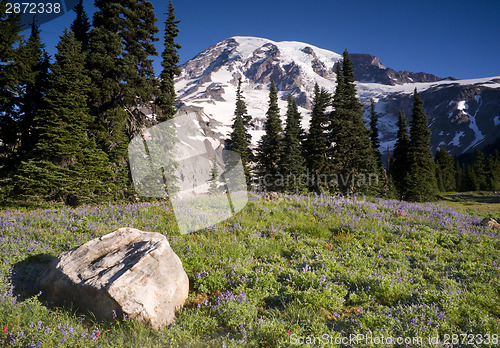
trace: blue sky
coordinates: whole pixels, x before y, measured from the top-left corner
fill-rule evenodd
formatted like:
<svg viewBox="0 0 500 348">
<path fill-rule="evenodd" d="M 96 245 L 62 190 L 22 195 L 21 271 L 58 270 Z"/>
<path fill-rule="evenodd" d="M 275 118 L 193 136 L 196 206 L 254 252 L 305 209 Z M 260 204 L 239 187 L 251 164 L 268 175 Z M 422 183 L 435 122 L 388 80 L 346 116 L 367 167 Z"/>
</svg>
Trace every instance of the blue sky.
<svg viewBox="0 0 500 348">
<path fill-rule="evenodd" d="M 300 41 L 339 53 L 346 48 L 352 53 L 368 53 L 379 57 L 383 65 L 398 70 L 432 73 L 441 77 L 472 78 L 500 76 L 500 1 L 424 0 L 413 1 L 399 0 L 395 1 L 389 0 L 318 1 L 312 0 L 254 0 L 247 2 L 235 0 L 173 0 L 177 18 L 181 20 L 178 41 L 183 47 L 180 51 L 181 62 L 185 62 L 209 46 L 232 36 L 256 36 L 278 41 Z M 41 26 L 42 36 L 51 55 L 65 26 L 70 26 L 75 14 L 71 11 L 66 14 Z M 157 25 L 163 31 L 167 1 L 153 0 L 159 21 Z M 92 0 L 83 0 L 90 19 L 94 10 Z M 160 73 L 160 61 L 158 57 L 155 62 L 155 72 Z M 157 46 L 160 53 L 162 49 L 161 39 Z"/>
</svg>

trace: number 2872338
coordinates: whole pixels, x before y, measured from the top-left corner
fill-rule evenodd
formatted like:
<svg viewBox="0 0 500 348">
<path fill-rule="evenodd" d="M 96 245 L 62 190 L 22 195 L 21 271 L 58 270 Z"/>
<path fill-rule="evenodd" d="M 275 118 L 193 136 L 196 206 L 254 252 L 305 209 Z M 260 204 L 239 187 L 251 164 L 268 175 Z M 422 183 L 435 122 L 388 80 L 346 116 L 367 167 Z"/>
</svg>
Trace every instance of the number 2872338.
<svg viewBox="0 0 500 348">
<path fill-rule="evenodd" d="M 61 7 L 61 3 L 57 2 L 37 3 L 22 2 L 22 3 L 15 2 L 11 3 L 9 1 L 6 5 L 6 13 L 9 14 L 13 13 L 14 14 L 21 14 L 19 13 L 27 14 L 48 14 L 57 13 L 55 14 L 61 13 L 62 9 Z"/>
</svg>

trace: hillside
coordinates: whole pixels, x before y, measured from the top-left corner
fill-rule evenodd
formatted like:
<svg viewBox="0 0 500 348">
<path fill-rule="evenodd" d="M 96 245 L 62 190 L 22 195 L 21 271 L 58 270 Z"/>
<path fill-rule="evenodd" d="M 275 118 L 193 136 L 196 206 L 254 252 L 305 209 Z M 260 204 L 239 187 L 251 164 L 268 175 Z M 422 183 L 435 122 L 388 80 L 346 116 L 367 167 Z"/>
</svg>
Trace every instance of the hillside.
<svg viewBox="0 0 500 348">
<path fill-rule="evenodd" d="M 431 346 L 428 341 L 438 336 L 441 343 L 450 342 L 454 334 L 466 343 L 476 339 L 491 340 L 486 346 L 497 346 L 500 327 L 500 232 L 474 225 L 480 218 L 434 204 L 415 204 L 379 199 L 355 201 L 336 197 L 285 196 L 281 201 L 268 202 L 253 194 L 247 207 L 234 217 L 202 231 L 180 236 L 176 229 L 174 217 L 165 203 L 109 205 L 29 211 L 7 210 L 0 212 L 0 246 L 2 261 L 0 268 L 0 322 L 3 328 L 0 338 L 1 344 L 43 347 L 63 346 L 136 347 L 196 346 L 203 347 L 282 347 L 324 335 L 336 346 L 377 346 L 363 338 L 358 341 L 340 341 L 356 334 L 371 334 L 371 340 L 386 338 L 418 340 L 389 346 Z M 190 281 L 190 297 L 173 325 L 157 332 L 142 327 L 131 320 L 101 323 L 70 308 L 48 308 L 33 282 L 38 273 L 58 253 L 124 226 L 165 233 L 171 245 L 181 259 Z"/>
</svg>

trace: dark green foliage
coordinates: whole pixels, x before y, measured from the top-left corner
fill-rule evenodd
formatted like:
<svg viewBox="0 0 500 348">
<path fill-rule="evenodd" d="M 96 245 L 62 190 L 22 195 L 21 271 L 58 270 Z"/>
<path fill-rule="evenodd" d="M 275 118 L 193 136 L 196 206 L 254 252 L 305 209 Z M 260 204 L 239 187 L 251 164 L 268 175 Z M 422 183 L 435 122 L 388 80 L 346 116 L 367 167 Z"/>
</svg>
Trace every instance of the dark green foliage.
<svg viewBox="0 0 500 348">
<path fill-rule="evenodd" d="M 123 76 L 120 70 L 120 59 L 122 47 L 120 35 L 120 12 L 123 12 L 123 8 L 118 2 L 96 1 L 95 5 L 99 9 L 94 15 L 93 23 L 94 27 L 90 33 L 90 53 L 88 59 L 91 79 L 90 104 L 91 112 L 95 119 L 93 127 L 99 145 L 109 154 L 112 161 L 117 162 L 124 158 L 128 139 L 126 132 L 127 115 L 121 106 L 121 80 Z"/>
<path fill-rule="evenodd" d="M 0 139 L 2 151 L 0 167 L 7 171 L 11 171 L 17 167 L 21 158 L 31 150 L 36 139 L 34 120 L 42 104 L 43 89 L 46 85 L 49 66 L 49 58 L 41 41 L 37 24 L 33 22 L 30 36 L 27 41 L 23 41 L 19 33 L 20 28 L 19 17 L 12 15 L 6 18 L 2 18 L 0 30 L 0 39 L 2 43 L 0 58 Z M 5 5 L 1 2 L 0 7 Z"/>
<path fill-rule="evenodd" d="M 57 47 L 56 62 L 52 67 L 45 99 L 45 109 L 41 111 L 36 120 L 38 127 L 39 139 L 28 159 L 22 163 L 16 177 L 16 193 L 21 197 L 60 201 L 73 205 L 88 202 L 96 201 L 107 196 L 108 190 L 112 187 L 108 180 L 113 176 L 108 164 L 107 156 L 101 151 L 96 149 L 94 141 L 88 138 L 87 129 L 92 120 L 87 110 L 87 93 L 89 89 L 90 80 L 86 75 L 84 64 L 85 55 L 81 50 L 81 45 L 75 38 L 73 33 L 66 31 Z"/>
<path fill-rule="evenodd" d="M 284 179 L 282 191 L 290 193 L 297 193 L 301 191 L 299 178 L 306 173 L 305 162 L 302 153 L 301 145 L 299 137 L 300 127 L 300 114 L 298 111 L 295 99 L 289 94 L 288 98 L 287 117 L 282 146 L 282 154 L 281 154 L 279 167 Z"/>
<path fill-rule="evenodd" d="M 18 47 L 21 43 L 22 38 L 20 31 L 21 20 L 20 15 L 12 14 L 6 14 L 6 0 L 0 0 L 0 172 L 2 176 L 13 169 L 14 164 L 12 163 L 17 149 L 17 125 L 16 108 L 17 96 L 20 91 L 23 65 L 19 58 L 20 50 Z"/>
<path fill-rule="evenodd" d="M 303 145 L 305 162 L 307 170 L 312 179 L 309 182 L 309 189 L 318 193 L 325 190 L 329 190 L 327 184 L 328 180 L 312 180 L 321 175 L 328 175 L 331 171 L 331 159 L 328 157 L 331 149 L 329 135 L 329 116 L 326 112 L 326 108 L 330 105 L 332 96 L 324 88 L 320 88 L 317 83 L 315 86 L 315 92 L 309 130 Z"/>
<path fill-rule="evenodd" d="M 460 191 L 463 189 L 464 183 L 464 172 L 463 167 L 458 160 L 455 159 L 455 164 L 456 172 L 455 179 L 457 190 Z"/>
<path fill-rule="evenodd" d="M 138 107 L 143 106 L 149 108 L 150 103 L 154 98 L 158 89 L 158 82 L 153 67 L 153 57 L 158 55 L 154 43 L 159 40 L 156 35 L 159 31 L 156 25 L 157 20 L 152 3 L 148 1 L 140 0 L 119 1 L 122 4 L 126 4 L 124 13 L 126 20 L 122 22 L 121 35 L 123 44 L 122 55 L 123 56 L 121 70 L 123 77 L 122 89 L 123 93 L 123 105 L 129 116 L 127 126 L 129 136 L 135 136 L 147 123 L 146 116 Z"/>
<path fill-rule="evenodd" d="M 21 158 L 33 149 L 34 144 L 37 142 L 38 135 L 35 129 L 35 121 L 43 104 L 44 89 L 47 85 L 50 63 L 49 57 L 44 48 L 37 25 L 33 22 L 31 33 L 26 45 L 23 48 L 22 53 L 25 58 L 26 70 L 30 72 L 26 76 L 24 92 L 19 97 L 19 102 L 18 129 L 20 136 L 20 142 L 17 157 Z"/>
<path fill-rule="evenodd" d="M 279 112 L 277 91 L 273 81 L 271 84 L 269 98 L 269 107 L 266 115 L 266 119 L 264 127 L 265 133 L 259 141 L 257 158 L 258 162 L 258 169 L 260 177 L 264 179 L 263 183 L 265 191 L 275 191 L 280 189 L 276 183 L 279 178 L 278 175 L 280 172 L 279 167 L 282 139 L 282 130 Z"/>
<path fill-rule="evenodd" d="M 154 35 L 160 30 L 155 26 L 156 18 L 151 3 L 147 1 L 110 1 L 96 0 L 95 5 L 98 9 L 94 16 L 93 23 L 94 27 L 90 33 L 90 46 L 89 66 L 92 83 L 90 102 L 92 114 L 97 117 L 95 128 L 99 142 L 115 161 L 123 161 L 126 156 L 126 147 L 129 139 L 137 134 L 141 128 L 147 125 L 145 115 L 140 111 L 139 106 L 148 106 L 157 90 L 157 82 L 150 57 L 158 55 L 153 43 L 158 40 Z"/>
<path fill-rule="evenodd" d="M 89 39 L 90 23 L 87 15 L 84 9 L 83 4 L 83 0 L 79 0 L 79 2 L 75 5 L 73 9 L 76 13 L 76 17 L 72 24 L 70 28 L 74 33 L 75 37 L 82 45 L 82 50 L 85 51 L 88 49 L 89 43 Z"/>
<path fill-rule="evenodd" d="M 484 154 L 480 151 L 476 151 L 475 155 L 475 159 L 473 164 L 472 166 L 475 178 L 475 190 L 488 190 L 487 183 L 486 171 L 485 162 L 485 158 Z"/>
<path fill-rule="evenodd" d="M 158 55 L 154 43 L 159 40 L 154 35 L 159 31 L 155 24 L 156 20 L 152 4 L 148 1 L 125 0 L 121 1 L 96 0 L 95 5 L 98 10 L 93 17 L 93 28 L 90 32 L 88 67 L 92 81 L 90 93 L 89 104 L 94 120 L 91 131 L 96 138 L 99 147 L 107 153 L 113 164 L 114 181 L 118 188 L 119 198 L 129 196 L 133 193 L 128 165 L 127 149 L 129 140 L 150 124 L 141 108 L 151 109 L 150 103 L 157 93 L 158 85 L 153 69 L 151 57 Z"/>
<path fill-rule="evenodd" d="M 436 176 L 438 184 L 439 191 L 454 191 L 457 189 L 456 184 L 456 173 L 454 165 L 454 159 L 448 152 L 445 148 L 441 147 L 435 154 L 436 171 Z"/>
<path fill-rule="evenodd" d="M 246 126 L 246 121 L 249 117 L 246 113 L 247 108 L 241 93 L 241 78 L 238 83 L 235 112 L 234 111 L 235 118 L 232 127 L 232 131 L 229 139 L 226 140 L 226 149 L 236 152 L 240 155 L 245 174 L 247 185 L 248 187 L 250 184 L 250 178 L 251 174 L 250 169 L 250 164 L 253 160 L 253 154 L 250 148 L 250 136 L 247 131 Z M 235 159 L 231 156 L 229 156 L 229 163 L 227 163 L 229 169 L 237 163 L 233 163 Z"/>
<path fill-rule="evenodd" d="M 410 141 L 406 117 L 404 113 L 400 112 L 398 120 L 398 127 L 397 138 L 393 154 L 393 164 L 391 167 L 391 171 L 395 186 L 399 194 L 399 199 L 405 199 L 408 182 L 407 183 L 410 169 L 410 160 L 409 153 Z"/>
<path fill-rule="evenodd" d="M 175 76 L 179 76 L 181 72 L 178 66 L 179 60 L 179 56 L 178 51 L 181 47 L 181 45 L 175 42 L 179 32 L 178 25 L 180 21 L 175 19 L 174 8 L 170 0 L 169 2 L 167 16 L 165 24 L 164 45 L 164 50 L 162 54 L 162 65 L 163 69 L 160 75 L 161 80 L 157 97 L 156 98 L 155 103 L 158 108 L 157 113 L 158 113 L 157 118 L 159 122 L 167 120 L 173 117 L 176 111 L 175 106 L 176 97 L 174 80 Z"/>
<path fill-rule="evenodd" d="M 419 202 L 435 200 L 437 189 L 437 185 L 435 173 L 435 166 L 430 146 L 430 139 L 431 133 L 428 125 L 428 121 L 423 108 L 423 103 L 415 89 L 414 94 L 413 111 L 412 120 L 410 128 L 410 144 L 409 149 L 410 167 L 409 174 L 408 189 L 405 195 L 406 200 Z"/>
<path fill-rule="evenodd" d="M 242 94 L 241 88 L 242 82 L 241 78 L 242 77 L 238 78 L 238 82 L 236 94 L 236 104 L 235 115 L 239 115 L 243 118 L 244 126 L 248 129 L 251 125 L 252 118 L 248 113 L 246 104 L 244 100 L 244 96 Z"/>
<path fill-rule="evenodd" d="M 6 14 L 6 0 L 0 0 L 0 113 L 6 113 L 10 116 L 13 112 L 15 95 L 17 91 L 16 87 L 18 84 L 19 75 L 22 64 L 19 59 L 19 49 L 16 47 L 21 43 L 22 37 L 20 33 L 21 20 L 20 15 L 12 14 Z"/>
<path fill-rule="evenodd" d="M 376 160 L 377 165 L 381 171 L 383 169 L 381 155 L 379 148 L 380 145 L 378 128 L 377 123 L 378 125 L 378 116 L 375 110 L 375 106 L 372 98 L 370 101 L 370 138 L 372 147 L 374 151 L 374 155 Z"/>
<path fill-rule="evenodd" d="M 332 126 L 333 160 L 334 172 L 338 178 L 338 185 L 341 192 L 345 194 L 352 194 L 357 192 L 374 193 L 378 190 L 381 180 L 380 173 L 377 168 L 368 131 L 364 124 L 362 107 L 356 96 L 356 90 L 354 82 L 353 66 L 346 49 L 343 57 L 342 74 L 337 66 L 337 85 L 333 100 L 334 109 L 331 114 Z"/>
<path fill-rule="evenodd" d="M 486 169 L 486 189 L 493 191 L 498 190 L 500 187 L 500 153 L 497 149 L 495 152 L 488 157 Z"/>
<path fill-rule="evenodd" d="M 473 166 L 465 166 L 463 172 L 463 191 L 475 191 L 479 190 L 480 187 L 477 179 L 478 179 Z"/>
<path fill-rule="evenodd" d="M 461 155 L 456 162 L 457 171 L 456 173 L 457 189 L 461 191 L 475 191 L 479 190 L 488 191 L 496 191 L 500 186 L 500 155 L 497 149 L 496 151 L 489 151 L 489 156 L 484 155 L 483 151 L 477 151 L 467 156 Z"/>
<path fill-rule="evenodd" d="M 212 194 L 216 194 L 220 192 L 218 185 L 219 179 L 219 174 L 217 166 L 217 161 L 216 156 L 214 156 L 213 161 L 213 163 L 211 171 L 210 180 L 209 193 Z"/>
</svg>

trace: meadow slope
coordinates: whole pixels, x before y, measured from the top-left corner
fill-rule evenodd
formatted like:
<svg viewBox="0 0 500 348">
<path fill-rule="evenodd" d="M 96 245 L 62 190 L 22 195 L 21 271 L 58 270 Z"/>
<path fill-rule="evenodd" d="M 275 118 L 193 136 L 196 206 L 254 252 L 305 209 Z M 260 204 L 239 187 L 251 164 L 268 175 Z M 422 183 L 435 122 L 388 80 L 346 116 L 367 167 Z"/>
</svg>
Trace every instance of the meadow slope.
<svg viewBox="0 0 500 348">
<path fill-rule="evenodd" d="M 252 195 L 247 207 L 229 220 L 195 233 L 179 236 L 171 208 L 165 203 L 147 203 L 123 205 L 102 205 L 93 207 L 0 211 L 0 345 L 27 347 L 194 347 L 283 347 L 318 339 L 313 346 L 320 346 L 326 340 L 334 346 L 379 346 L 376 340 L 384 337 L 385 346 L 416 346 L 420 336 L 423 346 L 433 346 L 438 335 L 441 346 L 466 346 L 475 340 L 483 346 L 498 346 L 500 327 L 500 232 L 478 226 L 479 217 L 434 204 L 415 204 L 383 199 L 351 200 L 335 197 L 288 196 L 278 202 L 265 202 L 260 195 Z M 60 253 L 96 237 L 126 226 L 163 233 L 181 259 L 190 281 L 190 297 L 173 325 L 156 332 L 129 319 L 107 323 L 95 321 L 90 314 L 81 313 L 75 308 L 54 308 L 45 303 L 35 284 L 37 275 L 49 261 Z M 353 341 L 351 335 L 359 335 L 360 341 Z"/>
</svg>

